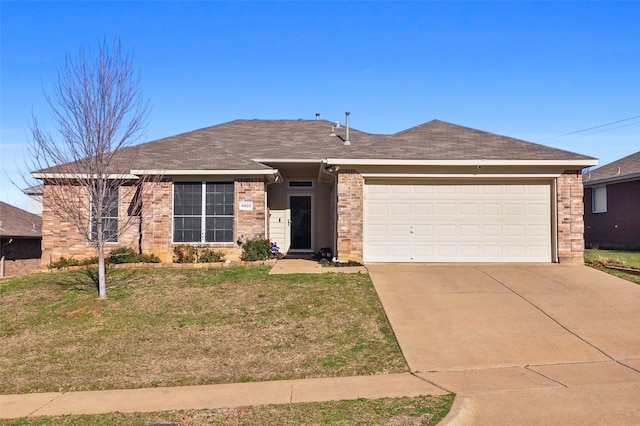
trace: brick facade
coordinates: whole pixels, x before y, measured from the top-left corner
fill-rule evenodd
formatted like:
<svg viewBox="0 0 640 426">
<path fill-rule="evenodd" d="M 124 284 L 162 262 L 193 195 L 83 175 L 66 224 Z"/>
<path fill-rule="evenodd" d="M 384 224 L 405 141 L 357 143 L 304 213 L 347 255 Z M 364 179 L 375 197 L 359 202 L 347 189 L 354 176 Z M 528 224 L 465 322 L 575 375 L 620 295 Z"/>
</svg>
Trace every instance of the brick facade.
<svg viewBox="0 0 640 426">
<path fill-rule="evenodd" d="M 143 199 L 141 212 L 142 220 L 142 229 L 141 244 L 142 252 L 148 254 L 152 253 L 158 256 L 162 262 L 171 262 L 173 257 L 172 240 L 172 233 L 173 185 L 171 181 L 163 180 L 164 181 L 153 183 L 146 183 L 141 195 Z"/>
<path fill-rule="evenodd" d="M 338 219 L 337 229 L 338 259 L 345 260 L 363 261 L 363 200 L 364 178 L 355 170 L 340 170 L 338 173 L 338 186 L 337 213 Z"/>
<path fill-rule="evenodd" d="M 42 252 L 41 263 L 45 265 L 57 260 L 61 257 L 81 259 L 96 256 L 97 252 L 95 246 L 88 241 L 78 230 L 72 220 L 64 220 L 53 210 L 54 199 L 58 197 L 66 197 L 65 206 L 77 206 L 81 211 L 82 219 L 78 219 L 88 230 L 89 222 L 89 197 L 85 189 L 80 186 L 59 186 L 54 189 L 51 185 L 43 185 L 43 205 Z M 119 190 L 119 201 L 118 209 L 120 233 L 117 243 L 107 243 L 105 247 L 105 254 L 108 254 L 111 249 L 119 247 L 131 247 L 138 251 L 139 241 L 139 217 L 129 217 L 129 210 L 137 187 L 131 186 L 121 186 Z"/>
<path fill-rule="evenodd" d="M 606 185 L 607 211 L 600 213 L 594 213 L 592 209 L 592 188 L 585 188 L 585 240 L 587 247 L 594 248 L 626 250 L 640 250 L 640 180 L 621 182 L 611 182 Z"/>
<path fill-rule="evenodd" d="M 560 263 L 577 264 L 582 264 L 584 261 L 584 222 L 583 218 L 584 212 L 582 175 L 579 170 L 566 170 L 557 180 L 557 235 L 558 257 Z"/>
<path fill-rule="evenodd" d="M 173 183 L 167 179 L 160 182 L 146 182 L 141 190 L 142 204 L 140 217 L 128 217 L 128 210 L 134 194 L 133 187 L 120 188 L 119 214 L 121 224 L 129 222 L 126 229 L 121 229 L 120 242 L 107 245 L 107 254 L 111 248 L 128 246 L 146 253 L 154 253 L 164 262 L 172 262 L 174 244 L 172 243 L 173 215 Z M 247 239 L 264 238 L 266 233 L 265 182 L 261 179 L 239 179 L 235 181 L 234 190 L 235 208 L 234 229 L 234 242 L 219 244 L 210 244 L 206 246 L 225 252 L 228 260 L 238 260 L 241 254 L 241 247 L 235 242 L 241 234 Z M 62 220 L 55 214 L 47 197 L 52 191 L 45 185 L 43 215 L 43 223 L 42 264 L 48 264 L 62 256 L 80 259 L 97 255 L 95 248 L 83 238 L 73 224 Z M 88 196 L 82 196 L 83 188 L 70 186 L 63 189 L 65 196 L 76 201 L 77 206 L 86 206 L 88 212 Z M 248 201 L 252 203 L 252 209 L 240 210 L 239 203 Z"/>
</svg>

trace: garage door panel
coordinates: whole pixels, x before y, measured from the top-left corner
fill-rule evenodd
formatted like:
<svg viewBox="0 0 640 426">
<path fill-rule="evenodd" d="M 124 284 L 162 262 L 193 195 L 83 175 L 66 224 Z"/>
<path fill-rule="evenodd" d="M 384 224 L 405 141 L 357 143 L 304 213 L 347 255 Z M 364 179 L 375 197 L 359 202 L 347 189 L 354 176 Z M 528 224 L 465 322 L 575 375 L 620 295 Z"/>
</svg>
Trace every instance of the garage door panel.
<svg viewBox="0 0 640 426">
<path fill-rule="evenodd" d="M 489 262 L 494 261 L 551 262 L 551 193 L 549 184 L 447 184 L 443 185 L 425 184 L 404 185 L 400 184 L 365 184 L 365 261 L 436 262 L 474 261 Z"/>
</svg>

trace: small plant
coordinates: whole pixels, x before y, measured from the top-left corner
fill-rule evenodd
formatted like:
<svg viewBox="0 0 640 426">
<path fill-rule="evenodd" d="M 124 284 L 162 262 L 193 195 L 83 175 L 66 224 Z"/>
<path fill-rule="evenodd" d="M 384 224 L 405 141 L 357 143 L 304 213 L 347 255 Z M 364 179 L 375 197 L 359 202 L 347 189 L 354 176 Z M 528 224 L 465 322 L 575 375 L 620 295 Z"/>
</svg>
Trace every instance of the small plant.
<svg viewBox="0 0 640 426">
<path fill-rule="evenodd" d="M 149 254 L 138 254 L 138 261 L 136 262 L 143 263 L 161 263 L 161 262 L 160 258 L 156 255 L 152 253 L 147 253 Z"/>
<path fill-rule="evenodd" d="M 132 248 L 128 247 L 120 247 L 115 249 L 114 249 L 106 260 L 110 264 L 140 263 L 160 263 L 159 257 L 152 253 L 146 254 L 141 254 L 136 252 Z"/>
<path fill-rule="evenodd" d="M 181 244 L 174 247 L 173 252 L 174 250 L 173 261 L 175 263 L 194 263 L 196 258 L 196 252 L 195 247 L 187 244 Z"/>
<path fill-rule="evenodd" d="M 80 264 L 78 259 L 72 258 L 74 257 L 68 258 L 66 258 L 62 256 L 56 261 L 52 261 L 47 267 L 50 269 L 61 269 L 66 268 L 72 266 L 77 266 Z"/>
<path fill-rule="evenodd" d="M 119 247 L 113 250 L 112 250 L 107 260 L 110 264 L 133 263 L 138 262 L 138 255 L 132 248 L 128 247 Z"/>
<path fill-rule="evenodd" d="M 268 239 L 254 239 L 252 240 L 248 240 L 242 245 L 242 249 L 241 260 L 246 261 L 257 261 L 264 260 L 268 259 L 270 254 L 272 250 L 272 246 Z"/>
<path fill-rule="evenodd" d="M 214 250 L 207 248 L 205 248 L 199 251 L 198 260 L 199 263 L 211 263 L 220 262 L 224 261 L 225 256 L 223 252 Z"/>
</svg>

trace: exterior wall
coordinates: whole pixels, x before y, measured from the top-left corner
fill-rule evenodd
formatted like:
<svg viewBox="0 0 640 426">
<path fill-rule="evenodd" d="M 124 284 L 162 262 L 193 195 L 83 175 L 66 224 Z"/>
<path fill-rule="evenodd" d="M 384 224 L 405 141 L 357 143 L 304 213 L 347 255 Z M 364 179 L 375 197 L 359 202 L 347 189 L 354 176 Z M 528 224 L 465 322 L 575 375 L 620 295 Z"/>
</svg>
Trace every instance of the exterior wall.
<svg viewBox="0 0 640 426">
<path fill-rule="evenodd" d="M 41 238 L 17 238 L 4 237 L 0 239 L 2 259 L 3 263 L 0 267 L 0 276 L 14 276 L 26 274 L 41 267 Z"/>
<path fill-rule="evenodd" d="M 557 180 L 557 236 L 558 258 L 560 263 L 575 264 L 582 264 L 584 261 L 584 224 L 583 217 L 584 213 L 583 192 L 582 175 L 579 170 L 566 170 Z"/>
<path fill-rule="evenodd" d="M 235 181 L 234 190 L 235 214 L 235 241 L 243 235 L 245 240 L 260 238 L 266 238 L 266 225 L 265 184 L 262 178 L 257 179 L 239 179 Z M 236 259 L 240 257 L 241 251 L 241 247 L 235 246 L 223 250 L 228 253 L 227 258 L 232 259 Z M 251 201 L 254 207 L 250 210 L 240 210 L 239 205 L 245 201 Z"/>
<path fill-rule="evenodd" d="M 290 228 L 286 222 L 289 212 L 289 195 L 313 195 L 313 233 L 314 237 L 312 250 L 316 252 L 323 248 L 329 248 L 334 252 L 333 242 L 334 238 L 334 210 L 332 184 L 324 183 L 318 180 L 318 165 L 314 164 L 304 169 L 299 168 L 291 169 L 284 167 L 279 167 L 280 172 L 285 178 L 285 182 L 268 186 L 268 207 L 270 214 L 277 218 L 284 218 L 285 224 L 278 223 L 276 218 L 274 223 L 280 227 L 269 234 L 269 238 L 278 243 L 279 248 L 284 251 L 287 242 L 290 238 Z M 289 188 L 288 184 L 289 180 L 307 180 L 313 182 L 313 188 Z"/>
<path fill-rule="evenodd" d="M 337 254 L 339 260 L 347 261 L 350 260 L 363 262 L 363 200 L 364 178 L 355 170 L 340 170 L 338 173 L 338 186 L 337 213 L 338 217 L 337 230 L 337 245 L 338 243 Z"/>
<path fill-rule="evenodd" d="M 143 253 L 152 253 L 158 256 L 162 262 L 171 262 L 173 257 L 172 240 L 172 209 L 173 205 L 172 196 L 173 183 L 169 181 L 163 180 L 164 181 L 153 183 L 146 183 L 143 189 L 142 194 L 143 199 L 141 212 L 142 216 L 142 225 L 141 248 Z"/>
<path fill-rule="evenodd" d="M 66 205 L 76 205 L 83 209 L 82 215 L 86 218 L 87 226 L 89 221 L 89 198 L 83 187 L 75 186 L 59 187 L 54 191 L 51 185 L 44 185 L 43 203 L 42 246 L 41 264 L 46 265 L 62 257 L 81 259 L 97 255 L 96 248 L 81 234 L 73 223 L 60 217 L 52 207 L 55 202 L 52 198 L 64 196 L 69 201 Z M 113 248 L 127 246 L 138 249 L 138 233 L 139 221 L 136 217 L 129 218 L 128 211 L 136 189 L 132 186 L 122 186 L 119 192 L 119 224 L 122 230 L 117 243 L 106 243 L 106 255 Z"/>
<path fill-rule="evenodd" d="M 172 235 L 173 225 L 173 183 L 167 180 L 159 183 L 151 183 L 152 190 L 143 191 L 143 200 L 142 215 L 143 219 L 142 232 L 142 252 L 147 253 L 152 253 L 158 256 L 162 262 L 171 262 L 173 258 L 173 248 L 179 244 L 174 244 Z M 263 180 L 259 179 L 239 179 L 235 181 L 234 190 L 235 215 L 234 220 L 234 241 L 242 235 L 247 239 L 258 238 L 264 238 L 266 234 L 265 228 L 266 224 L 265 195 L 265 184 Z M 234 242 L 221 244 L 192 244 L 201 247 L 207 247 L 224 252 L 226 260 L 239 260 L 242 251 L 240 246 Z M 251 201 L 253 205 L 253 210 L 240 210 L 239 205 L 241 201 Z"/>
<path fill-rule="evenodd" d="M 607 202 L 607 213 L 593 213 L 592 204 L 592 188 L 585 188 L 584 192 L 585 206 L 585 242 L 587 247 L 592 248 L 634 250 L 640 250 L 640 180 L 617 183 L 606 184 Z"/>
</svg>

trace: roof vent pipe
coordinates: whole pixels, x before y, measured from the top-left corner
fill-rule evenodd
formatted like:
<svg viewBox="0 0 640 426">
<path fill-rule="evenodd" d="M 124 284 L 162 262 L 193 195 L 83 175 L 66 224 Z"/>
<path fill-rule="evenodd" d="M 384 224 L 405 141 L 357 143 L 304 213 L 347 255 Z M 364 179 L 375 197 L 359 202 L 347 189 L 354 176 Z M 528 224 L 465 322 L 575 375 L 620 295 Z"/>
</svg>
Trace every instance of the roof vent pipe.
<svg viewBox="0 0 640 426">
<path fill-rule="evenodd" d="M 320 113 L 316 113 L 315 115 L 316 119 L 316 121 L 319 121 L 320 117 Z"/>
<path fill-rule="evenodd" d="M 345 115 L 346 113 L 346 137 L 344 143 L 344 145 L 351 145 L 349 135 L 349 118 L 350 112 L 346 112 Z"/>
</svg>

